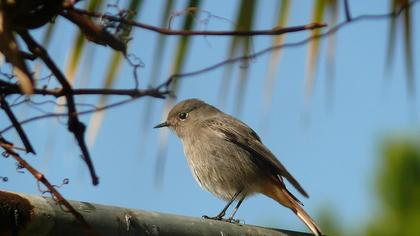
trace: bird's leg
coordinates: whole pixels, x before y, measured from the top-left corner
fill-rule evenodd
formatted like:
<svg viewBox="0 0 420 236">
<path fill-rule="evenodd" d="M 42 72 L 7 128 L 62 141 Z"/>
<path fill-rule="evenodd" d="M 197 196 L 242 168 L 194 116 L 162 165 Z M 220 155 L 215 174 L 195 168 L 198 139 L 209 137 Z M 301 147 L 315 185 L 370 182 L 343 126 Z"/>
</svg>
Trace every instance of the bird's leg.
<svg viewBox="0 0 420 236">
<path fill-rule="evenodd" d="M 239 223 L 239 220 L 235 220 L 234 217 L 234 216 L 236 213 L 238 209 L 242 203 L 245 198 L 245 196 L 243 196 L 239 201 L 235 207 L 232 213 L 228 219 L 227 220 L 228 222 L 235 223 Z"/>
<path fill-rule="evenodd" d="M 208 219 L 218 220 L 222 220 L 225 215 L 226 211 L 229 207 L 235 200 L 237 197 L 241 192 L 241 190 L 237 191 L 239 192 L 236 192 L 234 196 L 233 196 L 222 210 L 220 213 L 213 217 L 210 217 L 206 215 L 203 215 L 203 218 Z"/>
</svg>

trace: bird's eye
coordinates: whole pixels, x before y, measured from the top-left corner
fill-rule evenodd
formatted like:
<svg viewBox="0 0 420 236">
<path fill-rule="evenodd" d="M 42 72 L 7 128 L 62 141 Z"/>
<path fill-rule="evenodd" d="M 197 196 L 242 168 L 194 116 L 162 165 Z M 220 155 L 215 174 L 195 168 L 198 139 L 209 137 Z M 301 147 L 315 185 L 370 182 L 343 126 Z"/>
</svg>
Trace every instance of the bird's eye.
<svg viewBox="0 0 420 236">
<path fill-rule="evenodd" d="M 188 117 L 188 113 L 183 112 L 178 115 L 178 116 L 180 120 L 184 120 Z"/>
</svg>

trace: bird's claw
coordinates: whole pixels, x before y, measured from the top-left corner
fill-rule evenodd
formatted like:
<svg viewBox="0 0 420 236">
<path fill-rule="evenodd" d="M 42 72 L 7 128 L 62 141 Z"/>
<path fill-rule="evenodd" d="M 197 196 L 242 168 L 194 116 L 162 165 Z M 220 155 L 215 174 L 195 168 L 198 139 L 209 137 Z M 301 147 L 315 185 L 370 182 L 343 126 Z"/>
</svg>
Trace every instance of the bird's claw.
<svg viewBox="0 0 420 236">
<path fill-rule="evenodd" d="M 218 220 L 223 220 L 223 216 L 219 215 L 212 217 L 205 215 L 204 215 L 201 217 L 205 219 Z"/>
<path fill-rule="evenodd" d="M 219 215 L 212 217 L 206 216 L 208 215 L 203 215 L 202 218 L 207 219 L 222 221 L 234 224 L 239 224 L 240 222 L 240 220 L 232 218 L 228 218 L 226 219 L 222 217 L 224 216 Z"/>
<path fill-rule="evenodd" d="M 229 218 L 228 220 L 227 218 L 227 222 L 229 222 L 235 224 L 239 224 L 240 222 L 240 220 L 238 219 Z"/>
</svg>

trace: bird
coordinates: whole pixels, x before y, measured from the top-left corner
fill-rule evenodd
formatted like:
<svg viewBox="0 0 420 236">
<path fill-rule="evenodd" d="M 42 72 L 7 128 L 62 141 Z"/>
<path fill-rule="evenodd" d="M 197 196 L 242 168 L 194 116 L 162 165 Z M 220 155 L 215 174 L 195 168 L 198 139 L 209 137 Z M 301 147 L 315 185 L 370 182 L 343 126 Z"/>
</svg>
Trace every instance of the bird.
<svg viewBox="0 0 420 236">
<path fill-rule="evenodd" d="M 320 228 L 303 208 L 303 204 L 287 189 L 284 180 L 288 181 L 293 187 L 305 197 L 310 197 L 299 183 L 267 147 L 262 142 L 256 132 L 243 122 L 209 104 L 201 100 L 193 98 L 179 102 L 169 111 L 166 121 L 153 127 L 158 128 L 167 127 L 175 133 L 182 142 L 184 153 L 193 176 L 201 187 L 227 203 L 220 213 L 213 217 L 202 216 L 207 219 L 224 220 L 232 223 L 239 222 L 233 218 L 244 199 L 255 194 L 261 194 L 265 195 L 291 210 L 317 236 L 322 235 Z M 231 204 L 238 201 L 229 218 L 223 218 Z"/>
</svg>

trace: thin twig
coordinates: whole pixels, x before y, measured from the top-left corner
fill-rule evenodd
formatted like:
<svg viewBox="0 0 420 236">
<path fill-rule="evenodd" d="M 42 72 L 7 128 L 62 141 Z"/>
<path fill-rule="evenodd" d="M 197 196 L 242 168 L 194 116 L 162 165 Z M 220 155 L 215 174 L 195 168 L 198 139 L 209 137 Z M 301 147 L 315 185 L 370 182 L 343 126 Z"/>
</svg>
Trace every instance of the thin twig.
<svg viewBox="0 0 420 236">
<path fill-rule="evenodd" d="M 34 61 L 37 57 L 34 55 L 30 53 L 28 53 L 24 51 L 19 51 L 21 57 L 28 60 Z"/>
<path fill-rule="evenodd" d="M 33 167 L 27 162 L 17 153 L 13 149 L 13 144 L 5 140 L 4 138 L 0 137 L 0 145 L 5 151 L 6 155 L 10 155 L 17 161 L 19 165 L 28 170 L 35 178 L 35 179 L 43 184 L 53 196 L 55 200 L 59 205 L 63 205 L 75 218 L 83 227 L 88 235 L 98 235 L 86 221 L 82 215 L 67 201 L 50 182 L 46 179 L 44 175 Z"/>
<path fill-rule="evenodd" d="M 36 153 L 31 144 L 25 132 L 13 112 L 3 95 L 0 95 L 0 105 L 2 109 L 3 109 L 10 120 L 15 129 L 19 136 L 25 148 L 27 153 L 31 153 L 36 154 Z"/>
<path fill-rule="evenodd" d="M 148 95 L 144 94 L 140 96 L 135 96 L 131 98 L 117 102 L 111 104 L 96 108 L 82 111 L 78 112 L 77 115 L 85 115 L 90 114 L 96 112 L 102 111 L 117 107 L 131 102 L 134 101 L 143 96 L 152 96 L 156 97 L 159 95 Z M 46 114 L 32 117 L 18 122 L 22 125 L 35 121 L 48 118 L 65 117 L 69 115 L 66 113 L 49 113 L 51 114 Z M 170 91 L 168 90 L 160 92 L 156 89 L 152 89 L 148 90 L 152 94 L 163 94 L 165 95 L 170 93 Z M 12 129 L 13 127 L 12 125 L 0 130 L 0 134 L 2 134 Z"/>
<path fill-rule="evenodd" d="M 157 87 L 157 89 L 168 88 L 169 86 L 175 79 L 193 76 L 211 71 L 225 65 L 240 62 L 258 57 L 270 52 L 286 48 L 290 48 L 304 45 L 313 40 L 323 38 L 336 33 L 342 28 L 348 25 L 358 22 L 358 21 L 369 20 L 386 19 L 399 16 L 401 12 L 409 8 L 420 1 L 420 0 L 414 0 L 398 10 L 389 13 L 381 14 L 367 14 L 358 16 L 354 18 L 350 21 L 346 21 L 342 22 L 331 28 L 323 33 L 317 34 L 300 41 L 292 43 L 287 43 L 274 46 L 261 50 L 255 53 L 228 59 L 215 64 L 195 71 L 182 73 L 173 74 L 164 82 Z"/>
<path fill-rule="evenodd" d="M 85 111 L 78 112 L 78 115 L 85 115 L 90 114 L 96 112 L 107 110 L 111 108 L 113 108 L 129 103 L 139 98 L 140 97 L 135 97 L 137 98 L 131 98 L 117 102 L 107 105 L 93 109 L 83 110 Z M 69 114 L 66 113 L 49 113 L 51 114 L 46 114 L 32 117 L 24 120 L 19 121 L 20 124 L 23 125 L 34 121 L 48 118 L 65 117 Z M 14 125 L 11 125 L 7 127 L 0 131 L 0 135 L 12 129 Z"/>
<path fill-rule="evenodd" d="M 129 96 L 134 98 L 137 97 L 147 96 L 164 99 L 169 92 L 170 91 L 160 91 L 156 89 L 97 89 L 91 88 L 93 89 L 72 89 L 70 94 L 75 95 L 122 95 Z M 50 95 L 58 97 L 66 96 L 67 91 L 61 88 L 57 89 L 38 88 L 34 88 L 34 94 L 43 95 Z M 15 94 L 22 94 L 17 84 L 13 84 L 5 81 L 0 80 L 0 86 L 3 89 L 2 93 L 6 95 Z"/>
<path fill-rule="evenodd" d="M 348 0 L 344 0 L 344 5 L 346 20 L 348 22 L 352 20 L 350 9 Z"/>
<path fill-rule="evenodd" d="M 64 91 L 64 95 L 66 98 L 68 110 L 68 127 L 69 131 L 73 133 L 77 141 L 82 153 L 82 157 L 88 167 L 91 177 L 93 185 L 96 185 L 100 182 L 97 176 L 92 162 L 90 156 L 87 146 L 84 139 L 84 133 L 86 128 L 84 124 L 80 122 L 77 115 L 77 111 L 72 93 L 72 87 L 63 74 L 54 62 L 50 57 L 45 49 L 34 40 L 28 31 L 20 31 L 19 33 L 22 38 L 25 42 L 32 53 L 42 59 L 45 64 L 50 70 L 62 86 Z"/>
<path fill-rule="evenodd" d="M 339 24 L 327 31 L 315 37 L 310 37 L 294 43 L 287 43 L 267 48 L 248 56 L 235 57 L 196 71 L 176 74 L 171 75 L 167 80 L 156 88 L 151 90 L 158 92 L 162 90 L 162 88 L 166 87 L 176 78 L 187 77 L 210 71 L 220 67 L 226 64 L 238 62 L 251 57 L 254 58 L 269 52 L 285 48 L 291 48 L 304 45 L 314 39 L 323 38 L 338 32 L 342 28 L 348 25 L 359 21 L 363 21 L 383 19 L 393 17 L 397 17 L 406 9 L 411 7 L 419 2 L 420 0 L 414 0 L 397 11 L 384 14 L 367 14 L 358 16 L 354 18 L 349 22 L 346 21 Z M 85 110 L 76 114 L 83 115 L 90 114 L 94 112 L 101 111 L 116 107 L 135 101 L 138 97 L 134 97 L 95 109 Z M 64 117 L 68 115 L 65 113 L 51 113 L 32 117 L 18 122 L 22 125 L 38 120 L 57 117 Z M 4 133 L 12 129 L 14 126 L 9 126 L 1 130 L 0 134 Z M 42 94 L 40 90 L 35 90 L 35 94 Z M 52 96 L 57 93 L 50 91 L 44 95 L 51 93 Z M 0 80 L 0 87 L 5 82 Z M 169 90 L 165 90 L 164 94 L 168 94 Z M 78 95 L 77 90 L 75 90 L 75 95 Z M 149 94 L 144 96 L 154 96 Z M 112 93 L 112 95 L 117 95 L 119 94 Z M 83 94 L 81 90 L 79 94 Z M 86 93 L 87 96 L 90 93 Z M 64 95 L 58 94 L 60 96 Z"/>
<path fill-rule="evenodd" d="M 201 35 L 212 36 L 247 36 L 270 35 L 280 35 L 286 33 L 309 30 L 326 27 L 328 25 L 324 23 L 313 23 L 305 25 L 289 27 L 282 28 L 280 27 L 275 27 L 271 29 L 262 30 L 246 31 L 241 30 L 233 31 L 201 31 L 179 30 L 174 30 L 166 28 L 157 27 L 132 20 L 126 19 L 120 17 L 98 13 L 78 8 L 68 7 L 67 10 L 72 11 L 92 17 L 100 18 L 122 23 L 133 26 L 145 29 L 165 35 L 174 35 L 187 36 Z"/>
</svg>

